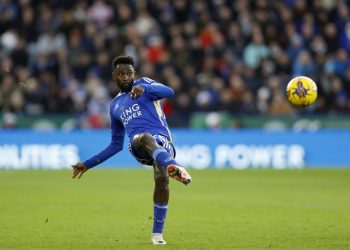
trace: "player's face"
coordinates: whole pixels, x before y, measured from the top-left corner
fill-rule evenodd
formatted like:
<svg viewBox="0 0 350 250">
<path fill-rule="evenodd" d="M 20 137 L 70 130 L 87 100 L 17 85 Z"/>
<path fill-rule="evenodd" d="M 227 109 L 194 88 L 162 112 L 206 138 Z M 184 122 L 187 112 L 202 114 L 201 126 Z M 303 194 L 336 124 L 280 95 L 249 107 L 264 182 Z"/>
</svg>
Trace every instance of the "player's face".
<svg viewBox="0 0 350 250">
<path fill-rule="evenodd" d="M 112 79 L 116 81 L 117 85 L 122 92 L 130 92 L 132 88 L 132 85 L 134 81 L 134 71 L 133 66 L 126 64 L 118 64 L 112 74 Z"/>
</svg>

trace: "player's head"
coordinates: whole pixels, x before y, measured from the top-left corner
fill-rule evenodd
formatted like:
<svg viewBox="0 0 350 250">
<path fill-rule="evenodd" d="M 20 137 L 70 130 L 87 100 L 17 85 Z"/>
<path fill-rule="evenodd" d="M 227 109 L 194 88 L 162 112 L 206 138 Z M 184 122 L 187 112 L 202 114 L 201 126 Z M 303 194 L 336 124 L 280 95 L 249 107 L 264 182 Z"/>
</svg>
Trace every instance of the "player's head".
<svg viewBox="0 0 350 250">
<path fill-rule="evenodd" d="M 130 92 L 132 88 L 132 85 L 134 81 L 134 61 L 132 57 L 128 56 L 118 56 L 113 59 L 113 64 L 112 62 L 113 67 L 112 78 L 115 82 L 116 80 L 117 85 L 121 91 L 122 92 Z"/>
</svg>

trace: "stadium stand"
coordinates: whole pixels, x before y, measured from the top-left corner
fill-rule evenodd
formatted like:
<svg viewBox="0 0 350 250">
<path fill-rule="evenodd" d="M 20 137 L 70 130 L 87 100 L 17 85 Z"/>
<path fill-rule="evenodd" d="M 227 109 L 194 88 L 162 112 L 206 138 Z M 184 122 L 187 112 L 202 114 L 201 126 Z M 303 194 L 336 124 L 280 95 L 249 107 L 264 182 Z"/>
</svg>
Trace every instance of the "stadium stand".
<svg viewBox="0 0 350 250">
<path fill-rule="evenodd" d="M 175 97 L 165 103 L 164 109 L 172 126 L 187 127 L 197 112 L 224 112 L 233 115 L 260 115 L 267 116 L 315 114 L 350 114 L 349 96 L 350 92 L 350 18 L 349 1 L 317 0 L 310 1 L 298 0 L 271 1 L 267 0 L 253 1 L 242 0 L 232 1 L 225 0 L 197 1 L 174 0 L 110 1 L 97 0 L 83 1 L 55 0 L 42 1 L 20 0 L 0 0 L 0 59 L 1 67 L 0 106 L 4 127 L 16 127 L 16 116 L 24 115 L 68 114 L 75 118 L 74 126 L 81 128 L 108 128 L 108 103 L 119 91 L 111 80 L 111 60 L 116 55 L 127 54 L 136 58 L 138 75 L 146 75 L 171 86 L 177 93 Z M 291 76 L 306 75 L 315 80 L 319 87 L 319 97 L 316 105 L 302 111 L 292 108 L 285 98 L 285 86 Z M 231 126 L 240 126 L 234 120 Z"/>
</svg>

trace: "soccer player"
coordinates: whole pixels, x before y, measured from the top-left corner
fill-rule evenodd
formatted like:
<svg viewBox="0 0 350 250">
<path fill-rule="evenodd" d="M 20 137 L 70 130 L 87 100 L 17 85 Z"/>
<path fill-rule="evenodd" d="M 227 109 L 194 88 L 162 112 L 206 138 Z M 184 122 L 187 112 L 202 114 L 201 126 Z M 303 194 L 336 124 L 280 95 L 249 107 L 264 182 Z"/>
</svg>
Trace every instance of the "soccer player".
<svg viewBox="0 0 350 250">
<path fill-rule="evenodd" d="M 120 56 L 113 59 L 113 67 L 112 78 L 120 89 L 120 93 L 111 101 L 110 106 L 111 132 L 111 142 L 104 150 L 87 160 L 73 165 L 73 178 L 80 177 L 89 169 L 103 162 L 123 149 L 125 131 L 130 139 L 129 146 L 129 150 L 136 160 L 142 164 L 153 165 L 154 173 L 155 186 L 153 198 L 154 204 L 154 219 L 151 240 L 154 245 L 165 244 L 162 233 L 168 206 L 169 195 L 168 176 L 172 177 L 186 185 L 190 183 L 192 179 L 185 168 L 179 166 L 175 159 L 175 149 L 172 142 L 171 136 L 161 104 L 161 99 L 171 97 L 175 94 L 171 88 L 146 77 L 143 77 L 135 81 L 134 61 L 132 57 L 126 56 Z"/>
</svg>

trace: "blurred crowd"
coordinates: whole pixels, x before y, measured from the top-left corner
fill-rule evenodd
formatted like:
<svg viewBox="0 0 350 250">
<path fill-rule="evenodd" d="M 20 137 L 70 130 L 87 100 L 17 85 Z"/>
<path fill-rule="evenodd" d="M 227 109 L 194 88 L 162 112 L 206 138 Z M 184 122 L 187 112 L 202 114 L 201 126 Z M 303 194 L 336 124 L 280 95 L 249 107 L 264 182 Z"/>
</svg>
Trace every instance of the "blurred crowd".
<svg viewBox="0 0 350 250">
<path fill-rule="evenodd" d="M 225 111 L 235 115 L 245 114 L 260 115 L 287 115 L 304 113 L 335 114 L 350 113 L 350 16 L 349 1 L 323 0 L 256 0 L 206 0 L 189 1 L 183 0 L 136 0 L 130 1 L 106 0 L 73 1 L 69 0 L 0 0 L 0 60 L 1 64 L 0 109 L 2 113 L 22 113 L 32 115 L 51 113 L 69 113 L 76 117 L 76 127 L 108 127 L 108 103 L 119 91 L 111 79 L 111 61 L 116 56 L 125 54 L 135 57 L 137 77 L 147 76 L 172 87 L 176 92 L 176 96 L 165 103 L 164 109 L 172 126 L 187 126 L 192 114 L 199 111 Z M 308 109 L 296 110 L 290 106 L 285 97 L 285 86 L 292 76 L 305 75 L 314 79 L 320 89 L 317 103 Z"/>
</svg>

